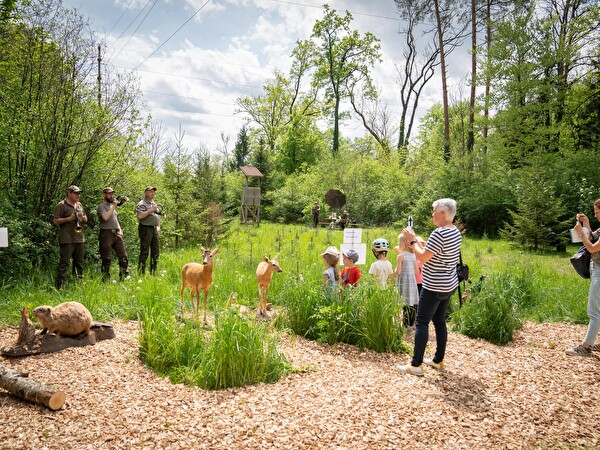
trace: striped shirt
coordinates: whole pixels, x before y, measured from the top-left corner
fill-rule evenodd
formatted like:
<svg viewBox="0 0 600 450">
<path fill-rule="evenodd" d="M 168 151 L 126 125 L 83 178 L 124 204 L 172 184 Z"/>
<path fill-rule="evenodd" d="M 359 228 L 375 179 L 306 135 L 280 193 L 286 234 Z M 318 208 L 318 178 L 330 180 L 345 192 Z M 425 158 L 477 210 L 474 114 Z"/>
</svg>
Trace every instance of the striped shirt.
<svg viewBox="0 0 600 450">
<path fill-rule="evenodd" d="M 425 249 L 430 251 L 433 255 L 431 259 L 423 265 L 423 281 L 422 286 L 430 291 L 439 292 L 453 292 L 458 286 L 458 278 L 456 272 L 456 267 L 459 257 L 462 237 L 459 231 L 456 227 L 450 227 L 444 226 L 436 229 L 432 232 L 427 241 Z"/>
</svg>

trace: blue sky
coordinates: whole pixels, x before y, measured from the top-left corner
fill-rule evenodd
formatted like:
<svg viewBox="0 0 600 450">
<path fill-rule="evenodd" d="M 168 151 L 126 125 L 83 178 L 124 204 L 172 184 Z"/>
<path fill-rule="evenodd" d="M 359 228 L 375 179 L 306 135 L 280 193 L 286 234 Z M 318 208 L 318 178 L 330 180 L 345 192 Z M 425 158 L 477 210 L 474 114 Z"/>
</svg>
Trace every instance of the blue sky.
<svg viewBox="0 0 600 450">
<path fill-rule="evenodd" d="M 63 0 L 66 7 L 75 8 L 88 19 L 98 38 L 106 43 L 104 59 L 122 71 L 135 71 L 140 81 L 148 113 L 163 127 L 165 138 L 173 142 L 179 129 L 185 132 L 184 144 L 190 152 L 203 145 L 214 152 L 222 143 L 221 134 L 230 136 L 229 149 L 233 147 L 238 131 L 244 122 L 242 114 L 236 114 L 235 98 L 261 93 L 263 84 L 277 69 L 287 74 L 290 64 L 290 55 L 296 41 L 310 38 L 314 22 L 322 17 L 324 1 L 314 0 L 285 1 L 281 0 Z M 362 32 L 371 31 L 381 40 L 383 62 L 376 67 L 373 74 L 384 101 L 395 116 L 399 113 L 395 65 L 402 61 L 402 38 L 398 33 L 401 23 L 393 0 L 329 0 L 329 5 L 341 15 L 348 9 L 354 17 L 352 26 Z M 457 50 L 450 57 L 450 89 L 457 91 L 469 65 L 467 51 Z M 439 79 L 434 78 L 422 96 L 419 117 L 434 103 L 440 102 Z M 357 120 L 347 120 L 341 126 L 342 135 L 351 138 L 365 134 Z"/>
</svg>

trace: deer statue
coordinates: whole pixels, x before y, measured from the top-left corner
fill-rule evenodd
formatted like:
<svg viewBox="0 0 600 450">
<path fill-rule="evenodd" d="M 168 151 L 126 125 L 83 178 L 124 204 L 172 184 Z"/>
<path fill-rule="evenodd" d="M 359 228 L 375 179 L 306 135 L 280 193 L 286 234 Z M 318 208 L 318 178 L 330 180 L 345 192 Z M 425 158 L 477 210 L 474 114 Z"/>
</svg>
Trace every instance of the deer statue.
<svg viewBox="0 0 600 450">
<path fill-rule="evenodd" d="M 188 263 L 183 266 L 182 271 L 181 304 L 182 319 L 184 312 L 184 291 L 188 285 L 191 289 L 190 295 L 194 312 L 194 316 L 198 317 L 199 304 L 200 300 L 200 290 L 204 291 L 204 323 L 208 322 L 206 316 L 208 291 L 211 286 L 213 278 L 213 259 L 220 249 L 219 245 L 212 251 L 201 246 L 198 246 L 203 256 L 203 260 L 202 264 L 194 263 Z M 196 302 L 194 306 L 194 295 L 196 295 Z"/>
<path fill-rule="evenodd" d="M 256 275 L 258 283 L 259 304 L 260 312 L 263 316 L 267 316 L 266 309 L 267 311 L 267 301 L 268 293 L 273 273 L 276 272 L 283 272 L 279 264 L 276 260 L 277 256 L 270 260 L 266 255 L 263 260 L 257 265 Z"/>
</svg>

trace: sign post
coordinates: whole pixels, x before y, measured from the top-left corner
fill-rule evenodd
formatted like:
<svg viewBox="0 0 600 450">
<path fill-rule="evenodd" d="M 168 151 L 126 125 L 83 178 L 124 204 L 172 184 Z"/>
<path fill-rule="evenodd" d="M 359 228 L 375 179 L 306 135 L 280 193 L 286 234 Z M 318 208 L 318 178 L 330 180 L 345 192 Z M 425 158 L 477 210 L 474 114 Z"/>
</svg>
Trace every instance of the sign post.
<svg viewBox="0 0 600 450">
<path fill-rule="evenodd" d="M 0 247 L 8 247 L 8 232 L 6 227 L 0 227 Z"/>
</svg>

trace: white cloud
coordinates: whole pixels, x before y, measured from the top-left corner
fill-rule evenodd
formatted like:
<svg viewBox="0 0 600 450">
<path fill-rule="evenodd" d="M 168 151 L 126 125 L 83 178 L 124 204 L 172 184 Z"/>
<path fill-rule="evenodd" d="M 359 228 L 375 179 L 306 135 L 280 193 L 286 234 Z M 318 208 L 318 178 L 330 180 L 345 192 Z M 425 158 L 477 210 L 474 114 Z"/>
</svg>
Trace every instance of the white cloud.
<svg viewBox="0 0 600 450">
<path fill-rule="evenodd" d="M 192 149 L 203 143 L 212 149 L 221 144 L 221 132 L 225 132 L 234 140 L 243 121 L 235 112 L 235 100 L 241 96 L 260 94 L 266 80 L 272 78 L 276 69 L 286 74 L 291 64 L 291 53 L 297 40 L 309 39 L 315 22 L 322 17 L 324 0 L 281 1 L 277 0 L 203 0 L 161 0 L 142 23 L 133 19 L 146 4 L 148 0 L 136 0 L 125 10 L 131 0 L 114 0 L 119 10 L 113 10 L 102 0 L 64 0 L 95 18 L 97 30 L 115 30 L 107 37 L 108 47 L 105 59 L 119 67 L 134 69 L 143 62 L 138 71 L 142 88 L 153 117 L 164 124 L 171 139 L 180 126 L 186 131 L 185 145 Z M 398 111 L 397 76 L 394 64 L 402 61 L 402 37 L 398 33 L 400 24 L 393 1 L 329 0 L 329 4 L 342 16 L 347 8 L 353 15 L 352 27 L 357 28 L 361 34 L 370 31 L 380 38 L 383 62 L 376 65 L 373 74 L 384 101 L 390 105 L 392 111 Z M 450 82 L 454 85 L 460 81 L 463 68 L 468 67 L 464 55 L 457 50 L 452 54 Z M 438 80 L 432 80 L 421 101 L 423 111 L 440 100 Z M 343 123 L 344 135 L 363 135 L 363 129 L 350 121 Z M 123 19 L 117 24 L 117 19 L 124 10 Z M 132 36 L 133 30 L 139 26 L 138 31 Z M 200 12 L 190 19 L 201 8 Z"/>
</svg>

